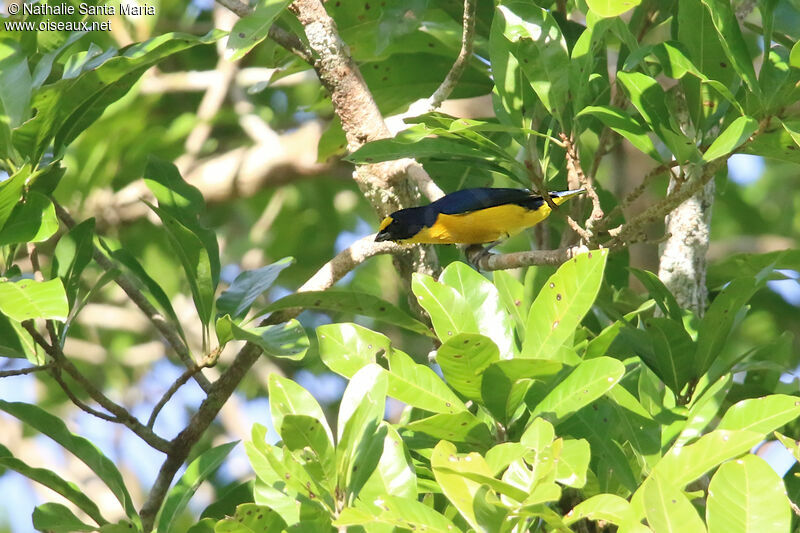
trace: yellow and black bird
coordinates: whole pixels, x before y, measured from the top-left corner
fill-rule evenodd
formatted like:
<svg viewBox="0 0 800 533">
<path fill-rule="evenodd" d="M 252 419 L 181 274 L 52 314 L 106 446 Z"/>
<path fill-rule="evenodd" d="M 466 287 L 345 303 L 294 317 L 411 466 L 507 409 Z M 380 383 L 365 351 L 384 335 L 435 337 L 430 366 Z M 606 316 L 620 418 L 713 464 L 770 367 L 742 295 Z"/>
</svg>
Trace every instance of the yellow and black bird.
<svg viewBox="0 0 800 533">
<path fill-rule="evenodd" d="M 440 244 L 480 244 L 493 243 L 537 224 L 550 215 L 552 209 L 542 197 L 524 189 L 504 188 L 470 188 L 450 193 L 428 205 L 398 210 L 385 218 L 381 223 L 375 240 L 405 243 Z M 585 191 L 583 189 L 548 193 L 556 206 Z"/>
</svg>

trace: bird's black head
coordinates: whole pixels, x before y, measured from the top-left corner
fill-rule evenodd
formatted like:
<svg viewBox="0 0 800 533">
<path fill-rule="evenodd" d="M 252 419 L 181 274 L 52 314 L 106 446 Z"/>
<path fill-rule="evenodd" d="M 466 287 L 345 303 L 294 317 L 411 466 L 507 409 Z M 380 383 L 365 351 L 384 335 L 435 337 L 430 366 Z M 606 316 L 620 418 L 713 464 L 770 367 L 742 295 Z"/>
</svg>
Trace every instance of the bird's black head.
<svg viewBox="0 0 800 533">
<path fill-rule="evenodd" d="M 425 225 L 426 220 L 424 209 L 415 207 L 406 209 L 399 210 L 384 218 L 380 225 L 375 240 L 376 242 L 385 241 L 393 241 L 398 242 L 410 239 L 416 235 Z"/>
</svg>

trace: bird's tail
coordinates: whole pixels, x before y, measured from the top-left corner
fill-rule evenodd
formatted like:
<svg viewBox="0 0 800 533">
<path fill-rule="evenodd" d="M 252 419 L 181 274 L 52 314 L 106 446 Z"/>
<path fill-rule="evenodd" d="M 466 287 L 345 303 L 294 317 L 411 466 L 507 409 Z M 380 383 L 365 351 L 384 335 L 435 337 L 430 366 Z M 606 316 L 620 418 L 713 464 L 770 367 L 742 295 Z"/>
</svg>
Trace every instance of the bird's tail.
<svg viewBox="0 0 800 533">
<path fill-rule="evenodd" d="M 585 192 L 584 187 L 579 189 L 571 190 L 555 192 L 550 192 L 550 195 L 556 205 L 561 205 L 569 199 L 580 194 Z"/>
</svg>

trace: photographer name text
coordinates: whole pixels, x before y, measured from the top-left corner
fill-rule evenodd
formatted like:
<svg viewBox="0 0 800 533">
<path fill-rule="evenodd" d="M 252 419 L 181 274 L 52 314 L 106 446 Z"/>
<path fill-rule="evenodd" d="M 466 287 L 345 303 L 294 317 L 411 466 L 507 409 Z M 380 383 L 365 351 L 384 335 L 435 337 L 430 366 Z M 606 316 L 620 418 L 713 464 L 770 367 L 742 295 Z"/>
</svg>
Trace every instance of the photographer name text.
<svg viewBox="0 0 800 533">
<path fill-rule="evenodd" d="M 156 14 L 156 9 L 154 5 L 146 4 L 130 4 L 122 3 L 118 6 L 112 5 L 96 5 L 85 3 L 81 3 L 76 6 L 68 3 L 54 4 L 35 4 L 21 3 L 22 10 L 22 14 L 27 15 L 60 16 L 58 15 L 92 15 L 111 16 L 119 14 L 126 16 L 152 16 Z"/>
</svg>

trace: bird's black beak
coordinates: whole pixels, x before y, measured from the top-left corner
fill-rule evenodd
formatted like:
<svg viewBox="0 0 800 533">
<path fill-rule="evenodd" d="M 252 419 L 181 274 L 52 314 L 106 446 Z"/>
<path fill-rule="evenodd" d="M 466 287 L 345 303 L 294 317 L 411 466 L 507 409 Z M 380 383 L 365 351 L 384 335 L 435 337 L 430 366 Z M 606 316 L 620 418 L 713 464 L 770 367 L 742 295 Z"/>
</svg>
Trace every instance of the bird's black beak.
<svg viewBox="0 0 800 533">
<path fill-rule="evenodd" d="M 382 231 L 377 233 L 375 238 L 375 242 L 379 242 L 391 240 L 389 235 L 387 231 Z"/>
</svg>

